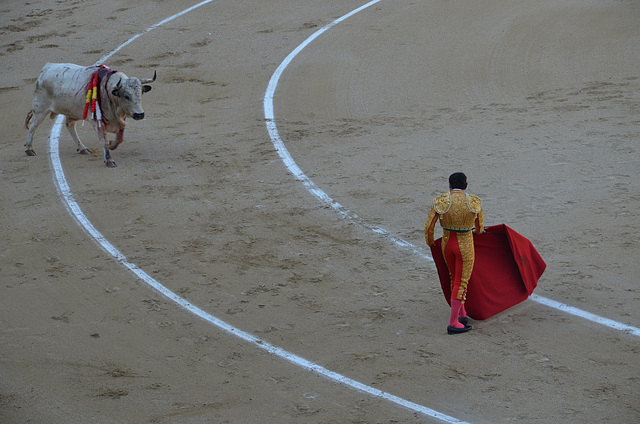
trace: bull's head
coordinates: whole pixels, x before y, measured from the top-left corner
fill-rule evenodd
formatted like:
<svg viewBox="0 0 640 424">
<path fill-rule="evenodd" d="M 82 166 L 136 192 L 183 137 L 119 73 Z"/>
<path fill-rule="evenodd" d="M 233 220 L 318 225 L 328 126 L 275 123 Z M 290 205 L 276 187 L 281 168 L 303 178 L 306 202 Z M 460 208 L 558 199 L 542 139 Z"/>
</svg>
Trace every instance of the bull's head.
<svg viewBox="0 0 640 424">
<path fill-rule="evenodd" d="M 147 84 L 154 82 L 156 78 L 156 71 L 151 79 L 145 79 L 141 80 L 135 77 L 129 78 L 121 78 L 116 85 L 112 89 L 111 94 L 119 99 L 119 104 L 124 114 L 131 117 L 135 120 L 139 120 L 144 118 L 144 112 L 141 106 L 141 95 L 151 90 L 153 88 Z"/>
</svg>

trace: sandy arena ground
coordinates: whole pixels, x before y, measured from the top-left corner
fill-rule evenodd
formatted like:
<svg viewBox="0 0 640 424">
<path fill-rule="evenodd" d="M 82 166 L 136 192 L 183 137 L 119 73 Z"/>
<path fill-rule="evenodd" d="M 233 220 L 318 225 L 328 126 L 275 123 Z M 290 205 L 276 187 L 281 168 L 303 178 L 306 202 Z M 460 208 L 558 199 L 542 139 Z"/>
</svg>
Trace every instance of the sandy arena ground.
<svg viewBox="0 0 640 424">
<path fill-rule="evenodd" d="M 317 30 L 364 4 L 365 0 L 216 0 L 149 32 L 113 55 L 106 64 L 131 76 L 159 78 L 144 97 L 145 121 L 129 121 L 124 143 L 112 154 L 119 168 L 105 168 L 99 151 L 92 157 L 78 155 L 66 129 L 60 136 L 61 160 L 73 194 L 87 217 L 126 257 L 172 291 L 233 326 L 349 378 L 470 423 L 640 423 L 640 340 L 633 335 L 595 324 L 529 300 L 476 326 L 469 335 L 447 336 L 448 311 L 432 263 L 343 217 L 314 197 L 289 172 L 275 150 L 264 123 L 263 100 L 269 80 L 283 59 Z M 377 225 L 423 249 L 422 228 L 431 199 L 445 188 L 449 173 L 462 169 L 470 177 L 469 191 L 483 197 L 487 225 L 505 223 L 529 238 L 549 265 L 535 293 L 628 325 L 640 325 L 640 190 L 640 3 L 632 0 L 448 1 L 383 0 L 325 32 L 300 53 L 283 73 L 274 99 L 278 130 L 297 165 L 323 190 L 368 225 Z M 176 423 L 436 423 L 441 421 L 349 388 L 288 363 L 205 322 L 158 294 L 102 250 L 68 212 L 54 183 L 48 143 L 51 123 L 48 119 L 35 134 L 35 158 L 24 155 L 25 121 L 39 69 L 49 61 L 90 65 L 138 33 L 196 3 L 192 1 L 5 0 L 0 3 L 0 103 L 3 132 L 0 148 L 0 284 L 0 424 Z M 89 124 L 78 130 L 88 148 L 99 147 Z"/>
</svg>

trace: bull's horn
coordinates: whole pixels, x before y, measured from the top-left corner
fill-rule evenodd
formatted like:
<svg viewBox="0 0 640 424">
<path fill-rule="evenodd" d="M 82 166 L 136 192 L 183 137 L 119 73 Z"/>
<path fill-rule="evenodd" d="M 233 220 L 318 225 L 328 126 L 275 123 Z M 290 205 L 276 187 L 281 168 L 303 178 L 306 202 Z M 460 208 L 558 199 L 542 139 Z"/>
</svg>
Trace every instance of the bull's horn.
<svg viewBox="0 0 640 424">
<path fill-rule="evenodd" d="M 152 79 L 145 79 L 141 80 L 142 85 L 143 84 L 146 84 L 154 82 L 156 79 L 156 71 L 154 71 L 154 75 Z"/>
</svg>

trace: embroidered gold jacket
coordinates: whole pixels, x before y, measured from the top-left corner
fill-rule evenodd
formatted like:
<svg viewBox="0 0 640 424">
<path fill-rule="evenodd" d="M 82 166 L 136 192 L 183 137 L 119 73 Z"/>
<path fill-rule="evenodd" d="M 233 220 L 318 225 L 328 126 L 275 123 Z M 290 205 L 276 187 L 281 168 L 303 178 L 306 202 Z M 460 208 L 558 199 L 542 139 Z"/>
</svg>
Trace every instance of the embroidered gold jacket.
<svg viewBox="0 0 640 424">
<path fill-rule="evenodd" d="M 483 213 L 481 203 L 481 199 L 477 196 L 465 192 L 461 190 L 454 190 L 436 197 L 430 210 L 425 225 L 425 240 L 430 247 L 434 242 L 434 230 L 436 221 L 439 219 L 441 225 L 445 231 L 453 231 L 463 233 L 470 232 L 475 227 L 477 233 L 481 232 L 484 226 Z"/>
</svg>

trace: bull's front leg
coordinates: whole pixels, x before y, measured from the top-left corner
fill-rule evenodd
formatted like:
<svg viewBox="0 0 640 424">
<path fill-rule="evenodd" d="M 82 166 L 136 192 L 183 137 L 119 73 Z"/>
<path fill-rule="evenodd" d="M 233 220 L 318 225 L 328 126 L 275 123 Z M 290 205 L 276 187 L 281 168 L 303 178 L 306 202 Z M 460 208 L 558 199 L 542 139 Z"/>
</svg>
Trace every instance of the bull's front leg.
<svg viewBox="0 0 640 424">
<path fill-rule="evenodd" d="M 113 160 L 110 155 L 109 150 L 106 146 L 104 149 L 105 158 L 104 161 L 106 166 L 112 168 L 118 167 L 117 166 L 117 165 Z"/>
<path fill-rule="evenodd" d="M 109 146 L 110 150 L 115 150 L 123 141 L 124 127 L 118 130 L 115 134 L 115 139 Z"/>
<path fill-rule="evenodd" d="M 106 166 L 112 168 L 117 166 L 115 162 L 113 161 L 111 157 L 108 149 L 109 145 L 108 135 L 106 129 L 104 125 L 101 121 L 92 121 L 95 130 L 97 134 L 104 151 L 104 161 Z"/>
<path fill-rule="evenodd" d="M 65 124 L 72 138 L 76 143 L 77 149 L 77 153 L 85 155 L 92 154 L 81 141 L 77 133 L 76 128 L 76 120 L 72 120 L 68 118 L 66 118 Z"/>
</svg>

